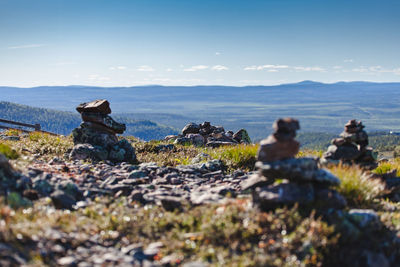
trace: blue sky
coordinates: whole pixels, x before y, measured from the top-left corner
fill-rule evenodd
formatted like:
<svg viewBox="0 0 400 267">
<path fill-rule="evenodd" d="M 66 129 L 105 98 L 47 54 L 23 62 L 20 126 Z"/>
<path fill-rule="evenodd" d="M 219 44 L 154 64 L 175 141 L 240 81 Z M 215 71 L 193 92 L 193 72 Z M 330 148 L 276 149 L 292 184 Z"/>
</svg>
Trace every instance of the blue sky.
<svg viewBox="0 0 400 267">
<path fill-rule="evenodd" d="M 400 55 L 399 51 L 400 37 L 400 1 L 368 0 L 359 1 L 337 0 L 182 0 L 0 0 L 0 85 L 21 86 L 25 87 L 41 85 L 69 85 L 74 84 L 108 86 L 129 86 L 149 84 L 176 85 L 267 85 L 311 80 L 327 82 L 363 80 L 384 82 L 400 80 Z"/>
</svg>

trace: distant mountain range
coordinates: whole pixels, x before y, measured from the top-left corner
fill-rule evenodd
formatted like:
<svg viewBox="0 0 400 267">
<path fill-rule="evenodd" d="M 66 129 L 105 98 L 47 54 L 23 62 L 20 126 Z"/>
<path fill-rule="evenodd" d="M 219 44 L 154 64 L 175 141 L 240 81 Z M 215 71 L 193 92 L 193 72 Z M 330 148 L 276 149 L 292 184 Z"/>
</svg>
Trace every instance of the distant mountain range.
<svg viewBox="0 0 400 267">
<path fill-rule="evenodd" d="M 327 84 L 310 81 L 304 81 L 299 83 L 270 86 L 248 86 L 242 87 L 220 86 L 159 86 L 121 87 L 63 86 L 45 86 L 30 88 L 0 87 L 0 100 L 38 107 L 74 112 L 74 109 L 79 103 L 96 99 L 109 99 L 113 113 L 120 115 L 130 113 L 129 118 L 137 120 L 148 120 L 180 129 L 188 122 L 192 121 L 196 122 L 209 121 L 214 125 L 221 125 L 230 130 L 247 129 L 253 139 L 258 140 L 268 135 L 272 123 L 276 118 L 292 116 L 300 120 L 302 131 L 307 132 L 318 132 L 339 133 L 342 129 L 347 120 L 354 118 L 362 120 L 367 127 L 367 131 L 400 131 L 400 83 L 339 82 L 332 84 Z"/>
</svg>

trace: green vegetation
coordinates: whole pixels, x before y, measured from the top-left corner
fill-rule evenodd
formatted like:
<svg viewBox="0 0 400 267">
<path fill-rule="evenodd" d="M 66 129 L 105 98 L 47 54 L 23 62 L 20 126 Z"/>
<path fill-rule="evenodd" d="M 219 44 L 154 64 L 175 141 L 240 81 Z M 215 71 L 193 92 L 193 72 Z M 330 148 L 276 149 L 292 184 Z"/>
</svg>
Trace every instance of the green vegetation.
<svg viewBox="0 0 400 267">
<path fill-rule="evenodd" d="M 19 156 L 19 154 L 13 149 L 8 145 L 1 143 L 0 144 L 0 153 L 4 154 L 8 159 L 17 159 Z"/>
<path fill-rule="evenodd" d="M 70 137 L 59 136 L 55 136 L 39 132 L 33 132 L 28 135 L 20 135 L 21 141 L 0 141 L 0 146 L 11 147 L 19 154 L 27 154 L 31 155 L 35 154 L 36 156 L 46 160 L 48 160 L 56 156 L 63 157 L 66 152 L 73 147 L 72 138 Z"/>
<path fill-rule="evenodd" d="M 384 192 L 384 186 L 379 179 L 370 179 L 363 175 L 363 170 L 356 166 L 337 165 L 339 166 L 331 166 L 330 171 L 335 175 L 340 178 L 341 184 L 338 189 L 338 192 L 342 194 L 347 200 L 350 207 L 359 207 L 366 208 L 371 205 L 374 200 Z"/>
<path fill-rule="evenodd" d="M 199 260 L 211 263 L 215 266 L 255 266 L 266 265 L 270 266 L 295 265 L 308 265 L 312 266 L 321 265 L 325 259 L 325 255 L 337 244 L 337 238 L 333 235 L 334 229 L 319 219 L 312 214 L 305 217 L 301 216 L 296 209 L 280 209 L 266 213 L 247 208 L 249 200 L 238 200 L 222 206 L 214 205 L 209 205 L 187 209 L 183 212 L 169 212 L 157 206 L 143 206 L 128 202 L 124 199 L 113 201 L 106 199 L 101 199 L 95 204 L 71 213 L 58 210 L 51 213 L 46 212 L 46 202 L 36 203 L 32 208 L 9 211 L 4 204 L 0 206 L 1 211 L 0 219 L 5 222 L 0 233 L 0 241 L 18 245 L 33 243 L 35 236 L 49 229 L 70 233 L 79 233 L 80 239 L 66 240 L 71 243 L 72 248 L 82 245 L 79 241 L 98 233 L 105 242 L 117 244 L 123 239 L 131 243 L 142 243 L 146 245 L 153 242 L 160 241 L 165 245 L 155 257 L 156 261 L 166 255 L 174 255 L 175 264 L 195 260 Z M 39 253 L 39 248 L 34 248 L 27 246 L 19 246 L 24 254 L 30 254 L 37 264 L 45 263 L 50 264 Z"/>
<path fill-rule="evenodd" d="M 209 153 L 212 158 L 221 160 L 228 167 L 228 171 L 231 171 L 239 169 L 250 171 L 254 169 L 254 165 L 256 161 L 256 156 L 259 145 L 239 145 L 235 146 L 222 147 L 215 149 L 211 149 L 205 150 L 205 153 Z"/>
</svg>

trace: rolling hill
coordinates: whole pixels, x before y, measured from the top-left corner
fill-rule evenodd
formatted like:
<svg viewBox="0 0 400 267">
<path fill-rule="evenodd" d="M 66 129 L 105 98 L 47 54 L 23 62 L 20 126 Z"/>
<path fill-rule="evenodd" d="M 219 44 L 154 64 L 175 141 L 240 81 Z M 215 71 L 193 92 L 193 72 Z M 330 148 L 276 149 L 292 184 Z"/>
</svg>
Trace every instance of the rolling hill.
<svg viewBox="0 0 400 267">
<path fill-rule="evenodd" d="M 112 88 L 83 86 L 46 86 L 30 88 L 0 87 L 1 100 L 33 106 L 72 112 L 77 105 L 82 102 L 100 98 L 109 99 L 113 113 L 124 114 L 129 113 L 131 118 L 138 120 L 142 118 L 178 128 L 182 127 L 189 121 L 199 122 L 210 121 L 215 125 L 222 125 L 227 129 L 237 130 L 245 127 L 255 141 L 267 136 L 270 131 L 272 122 L 277 118 L 291 116 L 300 120 L 302 132 L 320 132 L 337 133 L 341 131 L 346 121 L 353 118 L 363 121 L 369 131 L 400 131 L 400 83 L 341 82 L 332 84 L 327 84 L 307 81 L 301 83 L 272 86 L 251 86 L 241 87 L 219 86 L 196 86 L 188 87 L 168 86 L 116 87 Z"/>
</svg>

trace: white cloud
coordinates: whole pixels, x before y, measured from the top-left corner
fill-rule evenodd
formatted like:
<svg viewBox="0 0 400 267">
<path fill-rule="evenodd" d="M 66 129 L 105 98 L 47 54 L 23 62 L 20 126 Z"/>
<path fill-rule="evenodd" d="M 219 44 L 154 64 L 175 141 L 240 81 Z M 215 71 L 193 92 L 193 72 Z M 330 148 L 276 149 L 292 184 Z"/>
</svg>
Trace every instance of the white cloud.
<svg viewBox="0 0 400 267">
<path fill-rule="evenodd" d="M 338 70 L 343 68 L 343 66 L 333 66 L 333 69 Z"/>
<path fill-rule="evenodd" d="M 195 65 L 197 66 L 193 66 L 190 68 L 184 69 L 184 71 L 191 72 L 202 70 L 208 69 L 209 67 L 210 66 L 200 65 Z"/>
<path fill-rule="evenodd" d="M 137 71 L 149 72 L 153 72 L 154 70 L 151 66 L 145 65 L 141 65 L 143 66 L 139 66 L 137 69 Z"/>
<path fill-rule="evenodd" d="M 381 66 L 377 65 L 378 66 L 373 66 L 365 67 L 367 66 L 362 66 L 355 68 L 352 69 L 353 72 L 365 73 L 366 74 L 375 75 L 383 73 L 391 73 L 396 75 L 400 75 L 400 68 L 388 69 L 385 68 Z"/>
<path fill-rule="evenodd" d="M 313 67 L 312 67 L 296 66 L 292 68 L 297 71 L 311 71 L 324 72 L 325 70 L 326 69 L 317 66 Z"/>
<path fill-rule="evenodd" d="M 347 63 L 352 63 L 355 61 L 352 59 L 344 59 L 344 62 Z"/>
<path fill-rule="evenodd" d="M 221 53 L 219 52 L 215 52 L 216 57 L 217 56 L 221 55 Z"/>
<path fill-rule="evenodd" d="M 214 66 L 210 69 L 217 71 L 221 71 L 228 70 L 229 68 L 225 66 L 221 65 L 216 65 Z"/>
<path fill-rule="evenodd" d="M 272 69 L 276 70 L 279 69 L 286 69 L 290 67 L 286 65 L 258 65 L 260 66 L 252 65 L 254 66 L 249 66 L 244 68 L 244 70 L 256 70 L 258 71 L 267 69 L 271 70 Z"/>
<path fill-rule="evenodd" d="M 317 71 L 322 72 L 326 70 L 318 66 L 314 67 L 294 66 L 294 67 L 286 65 L 273 65 L 269 64 L 271 65 L 262 65 L 256 66 L 258 65 L 248 66 L 243 69 L 246 71 L 253 70 L 260 71 L 265 70 L 269 72 L 278 72 L 279 70 L 286 69 L 292 69 L 298 71 Z"/>
<path fill-rule="evenodd" d="M 7 48 L 10 49 L 21 49 L 32 48 L 36 48 L 45 46 L 45 44 L 25 44 L 27 45 L 11 46 Z"/>
<path fill-rule="evenodd" d="M 172 72 L 174 70 L 170 68 L 168 68 L 167 67 L 166 72 Z"/>
</svg>

